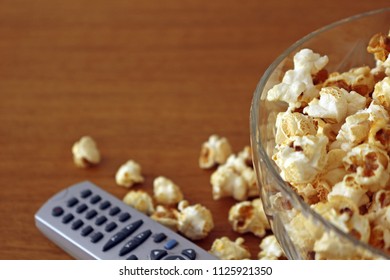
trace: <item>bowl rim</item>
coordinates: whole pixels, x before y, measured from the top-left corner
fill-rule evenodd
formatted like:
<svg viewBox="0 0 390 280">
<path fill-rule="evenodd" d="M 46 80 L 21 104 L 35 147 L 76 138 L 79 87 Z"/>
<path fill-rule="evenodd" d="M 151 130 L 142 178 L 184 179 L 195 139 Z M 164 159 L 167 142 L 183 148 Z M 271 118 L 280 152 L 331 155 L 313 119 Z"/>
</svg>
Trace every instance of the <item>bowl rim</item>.
<svg viewBox="0 0 390 280">
<path fill-rule="evenodd" d="M 308 34 L 297 41 L 284 50 L 270 65 L 265 71 L 257 85 L 252 100 L 250 110 L 250 139 L 253 152 L 253 157 L 257 183 L 261 185 L 259 181 L 260 172 L 256 163 L 255 159 L 259 162 L 257 155 L 265 165 L 270 174 L 276 182 L 281 188 L 282 194 L 287 197 L 294 207 L 297 207 L 305 217 L 313 217 L 315 221 L 321 224 L 327 230 L 333 231 L 342 237 L 351 241 L 354 245 L 366 250 L 373 254 L 378 255 L 386 259 L 390 259 L 390 255 L 383 251 L 369 244 L 359 240 L 339 228 L 327 220 L 321 215 L 313 210 L 296 192 L 292 191 L 288 184 L 282 179 L 279 172 L 275 167 L 264 148 L 261 141 L 261 132 L 257 129 L 259 126 L 258 120 L 260 111 L 259 103 L 261 99 L 263 91 L 268 80 L 273 72 L 284 59 L 300 46 L 311 39 L 320 34 L 343 24 L 377 14 L 382 13 L 390 12 L 390 7 L 386 7 L 354 15 L 334 22 L 318 29 Z"/>
</svg>

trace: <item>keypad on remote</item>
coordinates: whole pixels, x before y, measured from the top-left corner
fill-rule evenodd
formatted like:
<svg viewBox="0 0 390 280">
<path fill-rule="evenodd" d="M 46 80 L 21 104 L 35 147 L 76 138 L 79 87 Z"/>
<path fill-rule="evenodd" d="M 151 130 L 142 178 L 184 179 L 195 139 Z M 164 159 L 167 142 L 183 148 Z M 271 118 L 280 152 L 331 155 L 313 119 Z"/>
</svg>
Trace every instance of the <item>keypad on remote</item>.
<svg viewBox="0 0 390 280">
<path fill-rule="evenodd" d="M 81 259 L 113 259 L 134 260 L 151 259 L 155 260 L 162 259 L 186 260 L 203 259 L 217 259 L 193 243 L 122 202 L 122 201 L 89 182 L 82 182 L 62 191 L 47 201 L 35 215 L 36 224 L 43 233 L 50 236 L 52 240 L 76 258 Z"/>
</svg>

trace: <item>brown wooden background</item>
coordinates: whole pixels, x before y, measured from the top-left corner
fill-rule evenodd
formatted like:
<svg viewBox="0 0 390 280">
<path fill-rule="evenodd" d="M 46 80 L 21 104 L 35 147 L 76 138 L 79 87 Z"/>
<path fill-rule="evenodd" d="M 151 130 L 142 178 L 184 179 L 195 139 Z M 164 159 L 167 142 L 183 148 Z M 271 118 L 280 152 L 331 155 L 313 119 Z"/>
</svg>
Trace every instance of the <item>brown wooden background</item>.
<svg viewBox="0 0 390 280">
<path fill-rule="evenodd" d="M 114 174 L 119 166 L 131 157 L 142 165 L 146 181 L 141 187 L 151 193 L 153 179 L 160 174 L 170 178 L 180 186 L 190 203 L 201 203 L 212 210 L 216 226 L 212 233 L 198 244 L 208 250 L 216 237 L 227 236 L 234 239 L 239 235 L 232 231 L 227 219 L 228 208 L 235 202 L 230 199 L 212 200 L 209 180 L 211 171 L 200 170 L 197 163 L 201 144 L 212 134 L 216 133 L 227 137 L 236 153 L 249 143 L 249 109 L 253 92 L 259 79 L 269 64 L 286 48 L 301 37 L 322 26 L 354 14 L 388 6 L 389 0 L 362 1 L 336 0 L 322 2 L 307 0 L 303 1 L 219 0 L 151 0 L 145 1 L 119 0 L 113 1 L 89 0 L 0 0 L 0 259 L 70 259 L 68 255 L 45 238 L 34 226 L 34 214 L 45 200 L 58 191 L 78 181 L 91 180 L 119 198 L 123 197 L 126 190 L 115 185 Z M 98 167 L 86 170 L 76 168 L 72 162 L 71 145 L 83 135 L 91 135 L 96 139 L 104 159 Z M 244 236 L 254 259 L 257 255 L 259 240 L 248 233 Z"/>
</svg>

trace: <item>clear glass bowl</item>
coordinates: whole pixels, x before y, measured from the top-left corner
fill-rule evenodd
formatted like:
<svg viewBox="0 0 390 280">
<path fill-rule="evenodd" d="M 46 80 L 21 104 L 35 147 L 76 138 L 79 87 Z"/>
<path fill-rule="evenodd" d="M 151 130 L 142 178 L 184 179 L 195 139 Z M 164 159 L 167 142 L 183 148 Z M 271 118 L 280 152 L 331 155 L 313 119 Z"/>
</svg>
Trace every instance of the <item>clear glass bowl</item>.
<svg viewBox="0 0 390 280">
<path fill-rule="evenodd" d="M 378 32 L 388 34 L 390 26 L 390 8 L 368 12 L 333 23 L 310 34 L 295 43 L 277 58 L 268 68 L 259 82 L 255 91 L 251 107 L 250 123 L 251 135 L 251 144 L 253 152 L 253 160 L 261 196 L 266 214 L 270 222 L 272 230 L 289 259 L 316 259 L 313 245 L 318 239 L 326 236 L 330 239 L 327 259 L 347 259 L 351 258 L 362 259 L 390 259 L 390 256 L 383 251 L 361 241 L 342 231 L 313 210 L 281 177 L 278 168 L 272 159 L 273 152 L 275 147 L 275 126 L 276 114 L 286 109 L 285 104 L 267 101 L 266 97 L 268 90 L 281 81 L 285 72 L 293 67 L 293 57 L 296 52 L 304 48 L 309 48 L 315 52 L 329 57 L 329 62 L 326 68 L 329 72 L 338 71 L 346 71 L 352 67 L 367 65 L 374 66 L 375 62 L 372 55 L 366 52 L 366 48 L 371 37 Z M 294 211 L 300 215 L 299 223 L 294 219 L 295 215 L 290 215 Z"/>
</svg>

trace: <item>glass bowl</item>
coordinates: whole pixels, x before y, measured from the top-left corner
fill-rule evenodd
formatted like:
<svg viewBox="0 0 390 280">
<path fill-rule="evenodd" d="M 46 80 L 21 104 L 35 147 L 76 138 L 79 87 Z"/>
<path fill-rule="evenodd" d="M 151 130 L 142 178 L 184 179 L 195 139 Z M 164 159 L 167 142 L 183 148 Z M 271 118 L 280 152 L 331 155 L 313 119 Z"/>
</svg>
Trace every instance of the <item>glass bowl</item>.
<svg viewBox="0 0 390 280">
<path fill-rule="evenodd" d="M 328 56 L 329 62 L 326 67 L 329 73 L 336 71 L 340 72 L 347 71 L 351 68 L 366 65 L 375 66 L 373 55 L 367 53 L 366 48 L 371 37 L 378 32 L 388 34 L 390 26 L 390 8 L 383 9 L 364 13 L 333 23 L 310 34 L 298 41 L 281 54 L 268 68 L 259 82 L 255 91 L 251 106 L 250 120 L 251 140 L 251 145 L 253 153 L 253 161 L 261 198 L 273 232 L 281 245 L 288 259 L 390 259 L 390 255 L 384 251 L 361 241 L 355 236 L 342 230 L 319 214 L 294 191 L 287 182 L 282 179 L 279 168 L 272 159 L 275 148 L 275 123 L 277 113 L 285 111 L 287 106 L 284 102 L 271 102 L 266 99 L 268 90 L 281 81 L 286 71 L 293 68 L 293 57 L 301 49 L 308 48 L 319 54 Z"/>
</svg>

